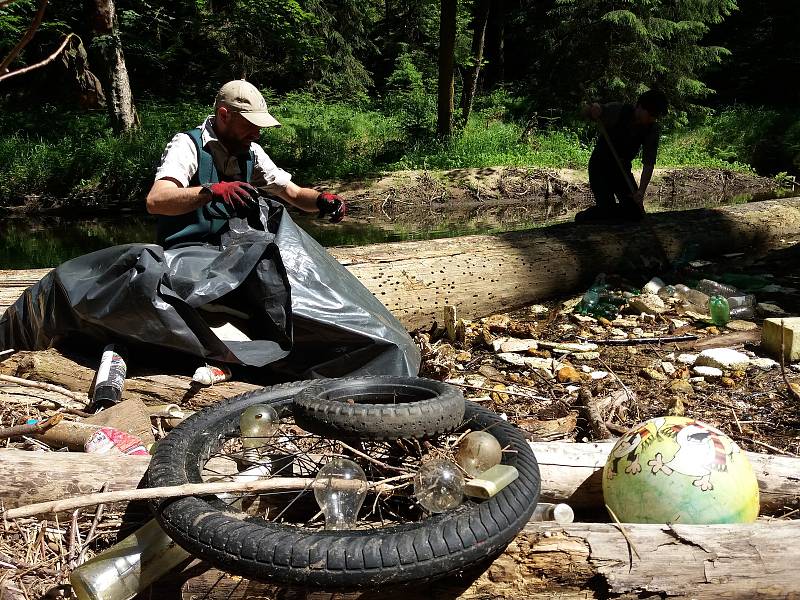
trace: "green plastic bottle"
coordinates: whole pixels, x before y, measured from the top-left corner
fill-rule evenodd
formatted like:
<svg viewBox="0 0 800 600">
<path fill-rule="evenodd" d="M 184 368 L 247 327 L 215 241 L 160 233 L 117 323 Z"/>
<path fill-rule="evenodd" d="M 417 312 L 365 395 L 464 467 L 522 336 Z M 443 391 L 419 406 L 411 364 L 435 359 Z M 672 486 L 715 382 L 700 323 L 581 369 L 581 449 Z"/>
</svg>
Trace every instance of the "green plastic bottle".
<svg viewBox="0 0 800 600">
<path fill-rule="evenodd" d="M 709 298 L 708 304 L 712 322 L 718 326 L 725 326 L 730 320 L 730 308 L 727 300 L 724 296 L 714 295 Z"/>
</svg>

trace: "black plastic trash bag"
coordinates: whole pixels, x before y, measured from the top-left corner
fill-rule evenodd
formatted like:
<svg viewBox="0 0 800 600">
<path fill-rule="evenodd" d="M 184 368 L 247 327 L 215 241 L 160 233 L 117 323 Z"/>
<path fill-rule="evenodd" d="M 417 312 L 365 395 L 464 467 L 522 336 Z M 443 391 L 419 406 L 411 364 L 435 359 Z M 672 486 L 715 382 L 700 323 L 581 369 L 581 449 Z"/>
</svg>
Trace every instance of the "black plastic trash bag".
<svg viewBox="0 0 800 600">
<path fill-rule="evenodd" d="M 152 244 L 133 244 L 111 247 L 67 261 L 24 292 L 0 320 L 0 349 L 41 350 L 76 336 L 100 344 L 115 342 L 182 352 L 208 360 L 265 368 L 282 380 L 341 376 L 349 374 L 417 375 L 420 359 L 418 350 L 404 328 L 364 286 L 294 222 L 280 204 L 262 198 L 260 215 L 248 219 L 232 218 L 219 246 L 195 245 L 168 249 Z"/>
</svg>

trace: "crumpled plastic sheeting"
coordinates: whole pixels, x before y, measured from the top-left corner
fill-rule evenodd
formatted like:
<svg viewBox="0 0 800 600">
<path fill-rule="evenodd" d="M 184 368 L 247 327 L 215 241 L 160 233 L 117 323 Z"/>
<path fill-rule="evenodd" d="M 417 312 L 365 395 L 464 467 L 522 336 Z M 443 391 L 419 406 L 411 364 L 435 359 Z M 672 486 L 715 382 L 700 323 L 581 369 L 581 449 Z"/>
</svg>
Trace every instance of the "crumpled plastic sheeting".
<svg viewBox="0 0 800 600">
<path fill-rule="evenodd" d="M 232 219 L 219 247 L 193 245 L 165 250 L 155 244 L 133 244 L 111 247 L 67 261 L 25 291 L 0 320 L 0 349 L 43 350 L 74 334 L 99 345 L 114 342 L 172 350 L 215 361 L 259 367 L 274 373 L 280 380 L 343 376 L 348 374 L 417 375 L 420 362 L 419 352 L 403 326 L 355 277 L 292 221 L 281 205 L 262 198 L 260 219 Z M 211 328 L 215 322 L 244 323 L 251 341 L 222 341 Z"/>
</svg>

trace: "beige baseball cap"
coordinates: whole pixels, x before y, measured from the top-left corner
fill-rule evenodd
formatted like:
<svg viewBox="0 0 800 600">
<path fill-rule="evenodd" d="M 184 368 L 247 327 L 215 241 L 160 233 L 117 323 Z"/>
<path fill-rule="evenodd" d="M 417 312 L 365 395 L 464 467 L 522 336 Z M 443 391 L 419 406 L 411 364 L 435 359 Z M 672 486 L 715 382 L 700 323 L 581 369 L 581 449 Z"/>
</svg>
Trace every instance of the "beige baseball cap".
<svg viewBox="0 0 800 600">
<path fill-rule="evenodd" d="M 221 104 L 239 113 L 246 119 L 258 127 L 275 127 L 281 125 L 268 111 L 265 99 L 255 86 L 244 80 L 233 80 L 223 85 L 218 92 L 215 102 L 215 111 Z"/>
</svg>

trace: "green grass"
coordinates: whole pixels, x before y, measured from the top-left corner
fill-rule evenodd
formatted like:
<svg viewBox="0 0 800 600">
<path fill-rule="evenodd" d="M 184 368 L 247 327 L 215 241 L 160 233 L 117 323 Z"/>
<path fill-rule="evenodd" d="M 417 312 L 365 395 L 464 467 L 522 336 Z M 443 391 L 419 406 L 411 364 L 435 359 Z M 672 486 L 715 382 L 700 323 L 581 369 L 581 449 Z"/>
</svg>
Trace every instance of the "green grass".
<svg viewBox="0 0 800 600">
<path fill-rule="evenodd" d="M 591 129 L 584 124 L 537 130 L 526 136 L 522 125 L 492 110 L 476 111 L 467 126 L 448 142 L 410 136 L 398 115 L 336 103 L 323 104 L 307 95 L 295 94 L 275 103 L 273 111 L 284 127 L 264 131 L 262 142 L 275 163 L 293 173 L 298 184 L 313 184 L 322 179 L 362 178 L 380 171 L 404 169 L 442 169 L 505 166 L 585 168 L 593 143 Z M 107 201 L 140 202 L 148 190 L 165 144 L 175 133 L 198 125 L 209 112 L 207 106 L 190 102 L 166 104 L 143 101 L 138 107 L 142 126 L 134 135 L 114 136 L 103 113 L 70 113 L 48 105 L 34 112 L 0 111 L 0 173 L 0 201 L 7 202 L 30 196 L 65 199 L 73 206 L 100 206 Z M 800 156 L 800 111 L 791 114 L 737 106 L 711 116 L 696 125 L 665 133 L 659 153 L 658 167 L 684 166 L 747 169 L 758 156 L 759 140 L 777 131 L 782 134 L 781 149 L 791 158 Z"/>
</svg>

